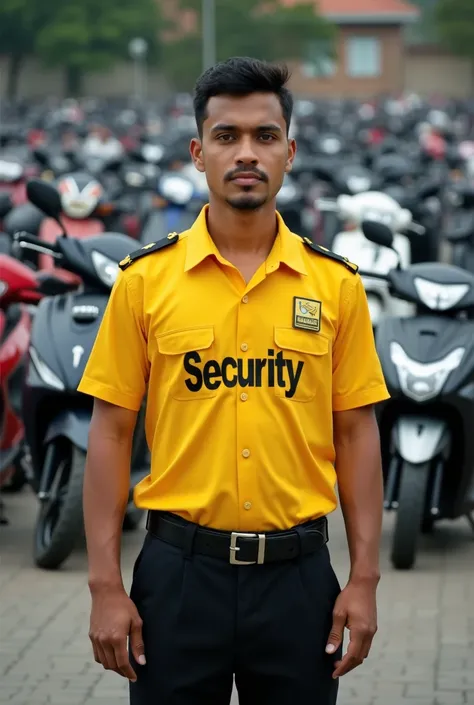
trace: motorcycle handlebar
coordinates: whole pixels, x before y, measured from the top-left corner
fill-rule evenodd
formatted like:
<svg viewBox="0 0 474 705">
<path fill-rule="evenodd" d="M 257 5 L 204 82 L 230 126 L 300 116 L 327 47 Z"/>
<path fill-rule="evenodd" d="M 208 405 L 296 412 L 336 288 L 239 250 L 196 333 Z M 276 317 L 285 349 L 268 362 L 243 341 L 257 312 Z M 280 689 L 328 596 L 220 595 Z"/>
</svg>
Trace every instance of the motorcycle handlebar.
<svg viewBox="0 0 474 705">
<path fill-rule="evenodd" d="M 55 243 L 46 242 L 35 236 L 25 231 L 20 231 L 14 234 L 14 241 L 19 243 L 23 243 L 33 245 L 49 251 L 53 253 L 59 253 L 59 249 Z"/>
</svg>

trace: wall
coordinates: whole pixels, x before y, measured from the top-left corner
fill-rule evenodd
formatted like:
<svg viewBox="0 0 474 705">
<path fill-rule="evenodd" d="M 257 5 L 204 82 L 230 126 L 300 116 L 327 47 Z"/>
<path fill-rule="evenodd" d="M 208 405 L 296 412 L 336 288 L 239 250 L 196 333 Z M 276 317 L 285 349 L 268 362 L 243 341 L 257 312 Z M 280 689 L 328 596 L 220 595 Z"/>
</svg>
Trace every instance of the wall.
<svg viewBox="0 0 474 705">
<path fill-rule="evenodd" d="M 340 27 L 336 43 L 338 59 L 338 66 L 335 76 L 319 78 L 309 78 L 304 76 L 299 66 L 293 65 L 292 89 L 298 94 L 334 97 L 368 97 L 383 92 L 397 92 L 403 89 L 404 73 L 403 41 L 400 26 L 379 26 L 375 25 L 371 27 L 349 26 Z M 372 78 L 355 78 L 345 75 L 345 46 L 346 40 L 350 35 L 369 36 L 378 36 L 382 43 L 382 75 Z"/>
<path fill-rule="evenodd" d="M 463 98 L 473 94 L 474 90 L 474 66 L 469 61 L 444 54 L 434 48 L 421 50 L 413 48 L 408 50 L 405 61 L 405 86 L 407 90 L 412 91 L 424 96 L 438 94 L 456 98 Z"/>
<path fill-rule="evenodd" d="M 88 75 L 84 83 L 84 95 L 109 97 L 125 95 L 133 95 L 134 85 L 134 69 L 132 63 L 118 64 L 108 72 Z M 31 98 L 45 96 L 62 96 L 64 91 L 63 78 L 61 71 L 48 71 L 38 62 L 32 60 L 27 62 L 21 74 L 19 84 L 19 96 L 23 98 Z M 168 91 L 166 83 L 162 76 L 157 71 L 149 71 L 147 79 L 147 93 L 151 99 Z M 4 95 L 6 84 L 6 63 L 5 59 L 0 58 L 0 96 Z"/>
</svg>

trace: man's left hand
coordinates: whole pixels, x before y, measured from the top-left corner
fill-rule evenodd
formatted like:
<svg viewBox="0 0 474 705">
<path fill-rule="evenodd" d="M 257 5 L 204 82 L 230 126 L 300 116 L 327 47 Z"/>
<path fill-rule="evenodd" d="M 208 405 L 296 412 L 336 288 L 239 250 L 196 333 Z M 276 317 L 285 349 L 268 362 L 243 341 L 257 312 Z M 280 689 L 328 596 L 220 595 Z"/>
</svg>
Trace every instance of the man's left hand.
<svg viewBox="0 0 474 705">
<path fill-rule="evenodd" d="M 348 629 L 350 633 L 350 639 L 348 649 L 341 661 L 336 662 L 336 667 L 333 674 L 333 678 L 341 677 L 360 665 L 368 655 L 371 647 L 372 641 L 377 629 L 376 584 L 372 583 L 350 581 L 342 591 L 336 601 L 333 612 L 333 623 L 326 649 L 326 653 L 334 653 L 342 643 L 344 628 Z"/>
</svg>

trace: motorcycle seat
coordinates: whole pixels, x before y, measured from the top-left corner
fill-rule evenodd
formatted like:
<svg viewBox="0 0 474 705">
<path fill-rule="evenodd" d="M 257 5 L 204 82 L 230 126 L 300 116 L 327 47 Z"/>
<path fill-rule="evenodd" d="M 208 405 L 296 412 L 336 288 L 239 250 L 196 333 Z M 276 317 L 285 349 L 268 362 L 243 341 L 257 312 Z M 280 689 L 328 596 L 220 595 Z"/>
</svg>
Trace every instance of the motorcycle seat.
<svg viewBox="0 0 474 705">
<path fill-rule="evenodd" d="M 444 233 L 444 237 L 451 242 L 457 243 L 469 240 L 470 238 L 474 236 L 474 223 L 470 223 L 467 225 L 456 227 L 451 230 L 449 230 Z"/>
</svg>

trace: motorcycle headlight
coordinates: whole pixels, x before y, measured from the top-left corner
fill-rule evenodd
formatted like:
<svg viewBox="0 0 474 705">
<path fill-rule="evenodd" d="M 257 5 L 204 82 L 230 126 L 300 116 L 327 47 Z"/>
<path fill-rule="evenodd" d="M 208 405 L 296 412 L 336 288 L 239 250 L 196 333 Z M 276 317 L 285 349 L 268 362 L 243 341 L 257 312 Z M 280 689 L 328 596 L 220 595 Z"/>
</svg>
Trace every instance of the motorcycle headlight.
<svg viewBox="0 0 474 705">
<path fill-rule="evenodd" d="M 58 390 L 62 391 L 66 388 L 63 383 L 59 378 L 46 364 L 39 356 L 34 347 L 30 346 L 29 351 L 31 361 L 37 373 L 45 384 Z"/>
<path fill-rule="evenodd" d="M 466 294 L 470 288 L 469 284 L 441 284 L 427 280 L 418 277 L 414 279 L 414 284 L 420 300 L 428 307 L 433 310 L 448 310 L 457 304 Z"/>
<path fill-rule="evenodd" d="M 142 186 L 146 182 L 146 178 L 143 173 L 138 172 L 128 171 L 125 175 L 125 181 L 129 186 L 138 187 Z"/>
<path fill-rule="evenodd" d="M 365 176 L 358 176 L 354 175 L 348 177 L 347 181 L 347 185 L 352 194 L 358 193 L 369 190 L 371 183 L 370 179 Z"/>
<path fill-rule="evenodd" d="M 465 351 L 464 347 L 457 348 L 450 352 L 444 359 L 435 362 L 423 364 L 409 358 L 399 343 L 393 341 L 390 346 L 390 353 L 391 359 L 397 370 L 400 386 L 405 395 L 417 401 L 425 401 L 436 397 L 441 391 L 451 371 L 457 368 L 460 364 Z"/>
<path fill-rule="evenodd" d="M 4 161 L 5 160 L 0 160 L 0 180 L 7 182 L 12 182 L 20 179 L 24 172 L 24 169 L 20 163 Z"/>
<path fill-rule="evenodd" d="M 159 188 L 162 196 L 167 200 L 177 205 L 186 205 L 192 198 L 194 191 L 194 187 L 192 183 L 186 179 L 183 179 L 178 176 L 171 176 L 160 179 Z"/>
<path fill-rule="evenodd" d="M 119 269 L 118 263 L 99 252 L 94 250 L 91 255 L 95 270 L 98 276 L 105 285 L 112 287 L 117 277 Z"/>
</svg>

